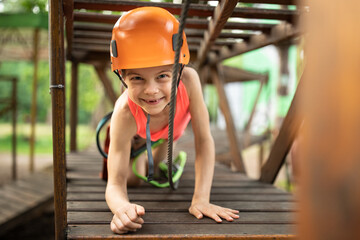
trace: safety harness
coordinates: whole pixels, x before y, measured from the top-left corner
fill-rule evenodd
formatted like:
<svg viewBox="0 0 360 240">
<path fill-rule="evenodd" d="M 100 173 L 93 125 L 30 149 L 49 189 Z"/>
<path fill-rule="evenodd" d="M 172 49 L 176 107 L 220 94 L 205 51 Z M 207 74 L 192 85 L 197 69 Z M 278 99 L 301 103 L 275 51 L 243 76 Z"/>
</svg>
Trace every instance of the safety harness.
<svg viewBox="0 0 360 240">
<path fill-rule="evenodd" d="M 180 54 L 181 48 L 183 43 L 182 34 L 184 30 L 187 15 L 190 4 L 190 0 L 186 0 L 182 7 L 180 22 L 178 30 L 178 33 L 173 35 L 173 49 L 175 52 L 175 57 L 172 77 L 171 98 L 170 102 L 169 119 L 168 144 L 167 159 L 167 168 L 168 172 L 167 177 L 169 182 L 165 184 L 161 184 L 154 180 L 154 164 L 152 152 L 152 148 L 158 145 L 161 140 L 154 142 L 151 141 L 150 124 L 150 114 L 147 114 L 146 131 L 146 147 L 148 159 L 148 175 L 146 178 L 138 173 L 136 170 L 136 162 L 139 155 L 146 149 L 142 148 L 135 151 L 131 151 L 130 158 L 135 158 L 133 162 L 132 168 L 136 176 L 158 187 L 165 187 L 170 186 L 174 191 L 177 187 L 177 183 L 175 186 L 174 182 L 178 182 L 183 170 L 186 160 L 186 153 L 181 152 L 176 159 L 175 162 L 179 163 L 176 172 L 173 171 L 173 135 L 176 99 L 176 90 L 180 81 L 181 74 L 184 66 L 179 64 Z M 111 118 L 112 112 L 104 117 L 98 124 L 96 132 L 96 140 L 98 149 L 105 159 L 108 155 L 102 150 L 99 139 L 99 134 L 101 129 L 110 118 Z M 127 88 L 127 85 L 117 70 L 113 71 L 119 78 L 123 85 Z M 116 49 L 116 46 L 112 46 L 112 49 Z M 112 42 L 111 44 L 116 44 L 116 42 Z"/>
</svg>

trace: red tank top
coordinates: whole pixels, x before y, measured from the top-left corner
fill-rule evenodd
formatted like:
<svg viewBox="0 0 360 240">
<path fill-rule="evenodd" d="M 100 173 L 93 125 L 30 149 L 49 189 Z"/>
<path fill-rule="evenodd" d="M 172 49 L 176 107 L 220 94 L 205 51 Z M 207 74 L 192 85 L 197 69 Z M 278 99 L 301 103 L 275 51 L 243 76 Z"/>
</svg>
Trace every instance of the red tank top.
<svg viewBox="0 0 360 240">
<path fill-rule="evenodd" d="M 173 130 L 174 141 L 180 138 L 185 130 L 191 118 L 189 110 L 189 100 L 187 92 L 184 85 L 181 80 L 179 83 L 177 94 L 175 114 L 174 121 L 174 132 Z M 133 116 L 136 122 L 137 128 L 137 134 L 142 138 L 146 139 L 146 125 L 147 119 L 145 114 L 141 108 L 136 104 L 128 97 L 128 105 Z M 162 130 L 155 132 L 151 131 L 151 140 L 156 141 L 160 139 L 168 139 L 168 124 Z"/>
</svg>

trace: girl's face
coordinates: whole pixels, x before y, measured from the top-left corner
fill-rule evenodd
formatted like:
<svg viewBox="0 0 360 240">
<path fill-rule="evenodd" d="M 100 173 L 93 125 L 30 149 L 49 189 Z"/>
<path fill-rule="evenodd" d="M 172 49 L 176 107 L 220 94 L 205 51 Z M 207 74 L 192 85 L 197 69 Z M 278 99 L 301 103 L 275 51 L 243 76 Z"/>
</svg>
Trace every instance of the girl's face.
<svg viewBox="0 0 360 240">
<path fill-rule="evenodd" d="M 124 80 L 128 87 L 128 95 L 132 101 L 142 108 L 143 110 L 151 115 L 155 115 L 161 113 L 170 101 L 171 90 L 172 74 L 172 65 L 164 65 L 166 66 L 153 67 L 149 68 L 129 69 L 125 70 Z"/>
</svg>

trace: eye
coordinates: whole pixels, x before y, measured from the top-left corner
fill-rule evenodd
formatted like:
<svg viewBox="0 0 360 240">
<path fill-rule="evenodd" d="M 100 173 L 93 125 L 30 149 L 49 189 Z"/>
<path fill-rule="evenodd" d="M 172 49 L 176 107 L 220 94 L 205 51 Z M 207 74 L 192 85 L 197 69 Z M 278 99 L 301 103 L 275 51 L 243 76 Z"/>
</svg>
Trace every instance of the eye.
<svg viewBox="0 0 360 240">
<path fill-rule="evenodd" d="M 158 79 L 170 78 L 170 75 L 168 74 L 163 73 L 164 74 L 160 74 L 158 77 Z"/>
<path fill-rule="evenodd" d="M 143 80 L 143 78 L 139 76 L 134 76 L 129 79 L 132 81 L 138 81 Z"/>
</svg>

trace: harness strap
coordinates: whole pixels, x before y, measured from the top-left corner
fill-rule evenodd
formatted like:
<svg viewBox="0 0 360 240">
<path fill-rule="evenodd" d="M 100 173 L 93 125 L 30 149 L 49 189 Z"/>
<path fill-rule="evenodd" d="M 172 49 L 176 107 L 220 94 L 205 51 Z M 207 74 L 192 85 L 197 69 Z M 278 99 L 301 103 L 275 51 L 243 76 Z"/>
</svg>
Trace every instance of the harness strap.
<svg viewBox="0 0 360 240">
<path fill-rule="evenodd" d="M 149 127 L 150 119 L 150 114 L 147 114 L 146 132 L 146 144 L 148 160 L 148 173 L 147 180 L 148 182 L 153 180 L 154 168 L 154 163 L 152 153 L 151 142 L 150 125 Z"/>
</svg>

